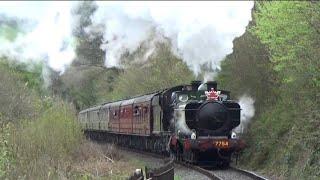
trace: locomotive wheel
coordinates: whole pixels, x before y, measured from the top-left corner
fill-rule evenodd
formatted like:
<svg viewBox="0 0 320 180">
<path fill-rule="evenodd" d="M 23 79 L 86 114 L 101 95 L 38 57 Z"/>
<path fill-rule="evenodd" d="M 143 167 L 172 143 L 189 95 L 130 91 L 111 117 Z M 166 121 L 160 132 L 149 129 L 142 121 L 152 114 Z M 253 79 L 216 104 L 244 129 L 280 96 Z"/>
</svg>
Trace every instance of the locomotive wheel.
<svg viewBox="0 0 320 180">
<path fill-rule="evenodd" d="M 179 148 L 178 148 L 176 152 L 176 159 L 177 161 L 181 161 L 181 154 Z"/>
<path fill-rule="evenodd" d="M 183 154 L 182 149 L 180 144 L 179 143 L 175 149 L 175 160 L 178 161 L 182 161 L 183 159 Z"/>
<path fill-rule="evenodd" d="M 196 161 L 196 152 L 195 152 L 191 150 L 189 151 L 188 151 L 184 153 L 184 157 L 185 161 L 191 164 L 194 164 Z"/>
<path fill-rule="evenodd" d="M 176 156 L 174 152 L 170 151 L 170 159 L 174 159 L 175 161 L 176 157 Z"/>
<path fill-rule="evenodd" d="M 192 164 L 194 164 L 196 160 L 196 153 L 191 151 L 190 156 L 190 160 Z"/>
</svg>

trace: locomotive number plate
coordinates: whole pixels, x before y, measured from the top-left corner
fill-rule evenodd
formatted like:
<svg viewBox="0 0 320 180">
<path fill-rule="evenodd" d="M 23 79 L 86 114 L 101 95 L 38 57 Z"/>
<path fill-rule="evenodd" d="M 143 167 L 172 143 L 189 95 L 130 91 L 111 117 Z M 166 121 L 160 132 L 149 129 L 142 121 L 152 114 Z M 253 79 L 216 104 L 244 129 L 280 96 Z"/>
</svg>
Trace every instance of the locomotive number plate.
<svg viewBox="0 0 320 180">
<path fill-rule="evenodd" d="M 229 146 L 229 141 L 225 140 L 216 140 L 218 141 L 214 141 L 213 143 L 216 147 L 221 148 L 228 148 Z"/>
</svg>

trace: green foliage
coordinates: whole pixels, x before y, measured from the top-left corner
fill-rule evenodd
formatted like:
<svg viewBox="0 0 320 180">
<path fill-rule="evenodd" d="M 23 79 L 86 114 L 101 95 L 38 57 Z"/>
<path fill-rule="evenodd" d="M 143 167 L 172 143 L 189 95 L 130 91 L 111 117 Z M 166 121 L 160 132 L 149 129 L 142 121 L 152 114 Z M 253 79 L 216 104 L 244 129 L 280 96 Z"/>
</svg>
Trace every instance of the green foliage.
<svg viewBox="0 0 320 180">
<path fill-rule="evenodd" d="M 0 61 L 0 65 L 3 69 L 7 69 L 12 75 L 16 77 L 25 84 L 25 86 L 33 90 L 34 90 L 41 95 L 45 93 L 44 86 L 44 80 L 42 76 L 42 72 L 43 70 L 44 64 L 40 62 L 29 63 L 19 62 L 11 60 L 5 59 L 1 59 Z"/>
<path fill-rule="evenodd" d="M 76 120 L 75 112 L 71 106 L 65 103 L 58 101 L 38 118 L 34 120 L 30 120 L 26 121 L 19 126 L 14 128 L 10 137 L 9 144 L 13 153 L 15 161 L 14 166 L 9 171 L 8 177 L 14 178 L 23 177 L 29 179 L 35 177 L 47 178 L 49 173 L 53 177 L 59 177 L 61 173 L 65 173 L 65 169 L 70 161 L 71 155 L 79 146 L 82 138 L 81 132 Z"/>
<path fill-rule="evenodd" d="M 256 114 L 245 137 L 249 146 L 241 157 L 241 164 L 253 169 L 262 169 L 269 174 L 275 175 L 284 179 L 318 179 L 320 170 L 319 161 L 320 157 L 319 152 L 319 142 L 320 112 L 319 108 L 320 100 L 319 87 L 320 73 L 319 68 L 320 30 L 320 9 L 319 2 L 274 1 L 270 2 L 257 2 L 254 11 L 254 21 L 250 23 L 245 34 L 234 41 L 234 50 L 232 54 L 228 55 L 222 65 L 222 70 L 217 79 L 227 89 L 231 90 L 235 97 L 245 93 L 252 95 L 255 99 Z"/>
<path fill-rule="evenodd" d="M 104 29 L 103 25 L 99 25 L 93 24 L 91 19 L 94 13 L 97 9 L 97 5 L 92 1 L 82 1 L 84 2 L 79 2 L 77 6 L 72 10 L 73 18 L 78 22 L 74 25 L 73 32 L 74 37 L 76 37 L 76 48 L 75 50 L 76 54 L 76 58 L 73 62 L 73 66 L 103 66 L 105 58 L 105 53 L 100 47 L 102 42 Z M 94 29 L 91 31 L 87 29 Z"/>
<path fill-rule="evenodd" d="M 93 24 L 91 18 L 98 7 L 95 2 L 89 1 L 85 1 L 83 2 L 79 2 L 77 6 L 73 9 L 72 14 L 75 21 L 76 22 L 73 29 L 73 34 L 76 39 L 76 47 L 75 49 L 76 57 L 70 66 L 63 75 L 62 78 L 58 77 L 59 80 L 54 82 L 53 86 L 54 92 L 59 94 L 73 102 L 78 110 L 91 106 L 97 103 L 102 94 L 110 92 L 112 89 L 112 84 L 118 72 L 112 69 L 108 69 L 104 66 L 105 56 L 105 51 L 100 48 L 102 42 L 104 29 L 103 25 Z"/>
<path fill-rule="evenodd" d="M 0 75 L 1 73 L 0 80 L 0 112 L 2 116 L 1 122 L 6 121 L 17 122 L 20 120 L 30 118 L 36 116 L 41 110 L 41 106 L 40 108 L 41 101 L 37 94 L 32 89 L 27 87 L 28 85 L 28 81 L 23 80 L 24 75 L 28 76 L 29 72 L 23 73 L 22 71 L 18 71 L 14 68 L 10 68 L 13 66 L 9 66 L 2 61 L 0 61 Z M 32 77 L 29 81 L 35 81 Z"/>
<path fill-rule="evenodd" d="M 76 150 L 82 139 L 82 134 L 76 120 L 76 113 L 71 104 L 67 104 L 60 100 L 47 96 L 40 96 L 43 84 L 42 75 L 42 64 L 38 64 L 25 66 L 23 63 L 11 62 L 3 58 L 0 62 L 0 117 L 0 178 L 17 179 L 55 179 L 66 176 L 68 165 L 71 163 L 72 153 Z"/>
<path fill-rule="evenodd" d="M 301 99 L 298 103 L 294 97 L 286 96 L 286 99 L 279 99 L 275 105 L 266 106 L 264 111 L 256 120 L 252 125 L 249 134 L 247 134 L 247 139 L 249 146 L 241 158 L 243 164 L 245 164 L 256 169 L 264 169 L 270 173 L 268 174 L 277 174 L 285 177 L 289 179 L 299 177 L 298 179 L 308 177 L 312 179 L 319 176 L 319 161 L 314 161 L 315 159 L 319 160 L 320 157 L 318 153 L 320 144 L 318 140 L 320 133 L 318 130 L 319 126 L 319 111 L 315 107 L 315 103 L 305 98 Z"/>
<path fill-rule="evenodd" d="M 266 44 L 270 50 L 274 70 L 281 73 L 282 76 L 280 80 L 285 83 L 293 83 L 299 80 L 301 84 L 311 88 L 314 87 L 320 87 L 319 57 L 320 41 L 320 33 L 319 29 L 320 25 L 320 2 L 300 2 L 286 1 L 283 2 L 257 3 L 257 11 L 254 15 L 256 20 L 256 25 L 251 30 L 258 36 L 262 43 Z"/>
<path fill-rule="evenodd" d="M 124 70 L 124 72 L 120 75 L 114 90 L 111 98 L 118 99 L 152 92 L 174 86 L 181 84 L 185 84 L 190 83 L 191 80 L 194 80 L 194 76 L 192 72 L 188 69 L 187 65 L 180 59 L 173 55 L 170 48 L 167 44 L 158 44 L 156 54 L 149 57 L 148 61 L 134 64 Z"/>
<path fill-rule="evenodd" d="M 269 103 L 275 100 L 275 97 L 277 94 L 275 90 L 276 82 L 275 83 L 276 75 L 271 69 L 271 64 L 269 58 L 269 54 L 265 46 L 250 32 L 246 31 L 242 36 L 234 40 L 234 49 L 232 54 L 228 55 L 225 59 L 221 64 L 221 73 L 220 71 L 217 78 L 220 87 L 231 91 L 233 98 L 238 98 L 244 94 L 249 94 L 256 100 L 255 107 L 258 112 L 264 108 L 265 104 Z"/>
</svg>

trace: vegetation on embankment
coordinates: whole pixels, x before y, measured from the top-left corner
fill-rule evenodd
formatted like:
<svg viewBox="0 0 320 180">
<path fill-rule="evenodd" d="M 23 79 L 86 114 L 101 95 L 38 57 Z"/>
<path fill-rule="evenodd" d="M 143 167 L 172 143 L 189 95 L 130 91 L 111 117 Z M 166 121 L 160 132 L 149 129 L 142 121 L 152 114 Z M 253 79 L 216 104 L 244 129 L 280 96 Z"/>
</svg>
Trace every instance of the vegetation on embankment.
<svg viewBox="0 0 320 180">
<path fill-rule="evenodd" d="M 76 120 L 77 113 L 73 105 L 64 101 L 60 98 L 43 95 L 49 92 L 37 91 L 42 88 L 42 83 L 31 83 L 42 77 L 35 71 L 30 72 L 22 69 L 14 63 L 9 66 L 9 62 L 5 59 L 1 59 L 0 68 L 0 135 L 0 179 L 4 178 L 11 179 L 61 179 L 66 178 L 77 179 L 82 178 L 86 179 L 90 178 L 115 179 L 123 179 L 129 176 L 139 164 L 134 161 L 127 162 L 114 146 L 110 145 L 99 145 L 86 141 L 80 129 Z"/>
<path fill-rule="evenodd" d="M 66 158 L 78 145 L 82 136 L 75 120 L 75 112 L 70 105 L 60 100 L 56 100 L 45 96 L 41 97 L 37 91 L 40 87 L 31 83 L 37 79 L 39 74 L 21 70 L 16 66 L 7 64 L 5 59 L 1 59 L 0 71 L 1 77 L 0 82 L 1 92 L 1 96 L 0 100 L 1 108 L 0 124 L 1 128 L 1 137 L 0 147 L 1 151 L 0 162 L 0 176 L 12 179 L 20 178 L 47 177 L 49 172 L 50 174 L 59 172 Z"/>
<path fill-rule="evenodd" d="M 241 164 L 256 170 L 262 170 L 281 179 L 315 179 L 320 176 L 320 130 L 320 112 L 319 108 L 320 100 L 320 32 L 320 2 L 293 2 L 287 1 L 285 2 L 256 2 L 253 14 L 253 20 L 247 29 L 246 33 L 234 41 L 234 50 L 232 54 L 228 55 L 222 65 L 222 69 L 218 79 L 226 89 L 230 89 L 235 97 L 239 96 L 245 93 L 254 96 L 255 101 L 256 114 L 247 132 L 246 137 L 248 148 L 241 157 Z"/>
<path fill-rule="evenodd" d="M 92 24 L 90 17 L 96 9 L 93 2 L 84 2 L 72 13 L 81 19 L 75 26 L 74 36 L 76 40 L 76 57 L 71 65 L 62 75 L 49 69 L 49 79 L 51 83 L 46 88 L 42 70 L 49 67 L 44 63 L 21 64 L 8 57 L 1 60 L 0 67 L 0 118 L 1 122 L 0 141 L 0 177 L 45 179 L 49 177 L 53 179 L 65 177 L 96 177 L 103 174 L 95 173 L 95 169 L 111 172 L 110 166 L 129 168 L 119 157 L 119 166 L 107 161 L 103 156 L 114 156 L 111 154 L 102 154 L 106 150 L 96 151 L 85 142 L 75 121 L 77 111 L 98 103 L 157 90 L 170 86 L 188 82 L 195 78 L 182 60 L 174 56 L 170 50 L 170 42 L 165 42 L 157 44 L 157 52 L 146 61 L 131 63 L 124 61 L 124 69 L 106 68 L 104 53 L 100 48 L 102 34 L 85 34 L 85 29 Z M 319 110 L 320 98 L 320 2 L 296 2 L 286 1 L 284 2 L 257 2 L 253 11 L 253 20 L 247 28 L 246 33 L 234 40 L 233 53 L 228 55 L 222 63 L 220 72 L 216 80 L 223 89 L 231 90 L 234 99 L 246 94 L 254 97 L 256 113 L 245 136 L 248 146 L 240 158 L 241 164 L 247 168 L 264 171 L 275 177 L 283 179 L 315 179 L 320 176 L 320 114 Z M 20 26 L 10 21 L 0 32 L 1 36 L 13 41 Z M 135 53 L 123 55 L 124 59 L 134 58 L 145 50 L 142 45 Z M 123 175 L 119 172 L 115 177 Z"/>
</svg>

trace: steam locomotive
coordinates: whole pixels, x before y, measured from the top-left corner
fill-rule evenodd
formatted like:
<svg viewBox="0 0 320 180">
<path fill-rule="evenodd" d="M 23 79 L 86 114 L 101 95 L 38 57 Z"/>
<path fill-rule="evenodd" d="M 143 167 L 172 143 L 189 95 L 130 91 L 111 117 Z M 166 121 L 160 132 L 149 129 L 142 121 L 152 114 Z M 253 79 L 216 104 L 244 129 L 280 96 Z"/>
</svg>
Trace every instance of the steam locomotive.
<svg viewBox="0 0 320 180">
<path fill-rule="evenodd" d="M 244 146 L 243 141 L 231 130 L 240 124 L 240 107 L 237 102 L 230 100 L 230 91 L 217 90 L 217 83 L 213 81 L 203 83 L 200 81 L 192 81 L 191 84 L 176 86 L 152 93 L 119 101 L 105 103 L 79 112 L 78 120 L 85 133 L 91 138 L 114 143 L 118 145 L 136 149 L 169 155 L 178 160 L 185 161 L 190 163 L 213 166 L 218 165 L 228 166 L 231 160 L 232 154 L 241 150 Z"/>
</svg>

